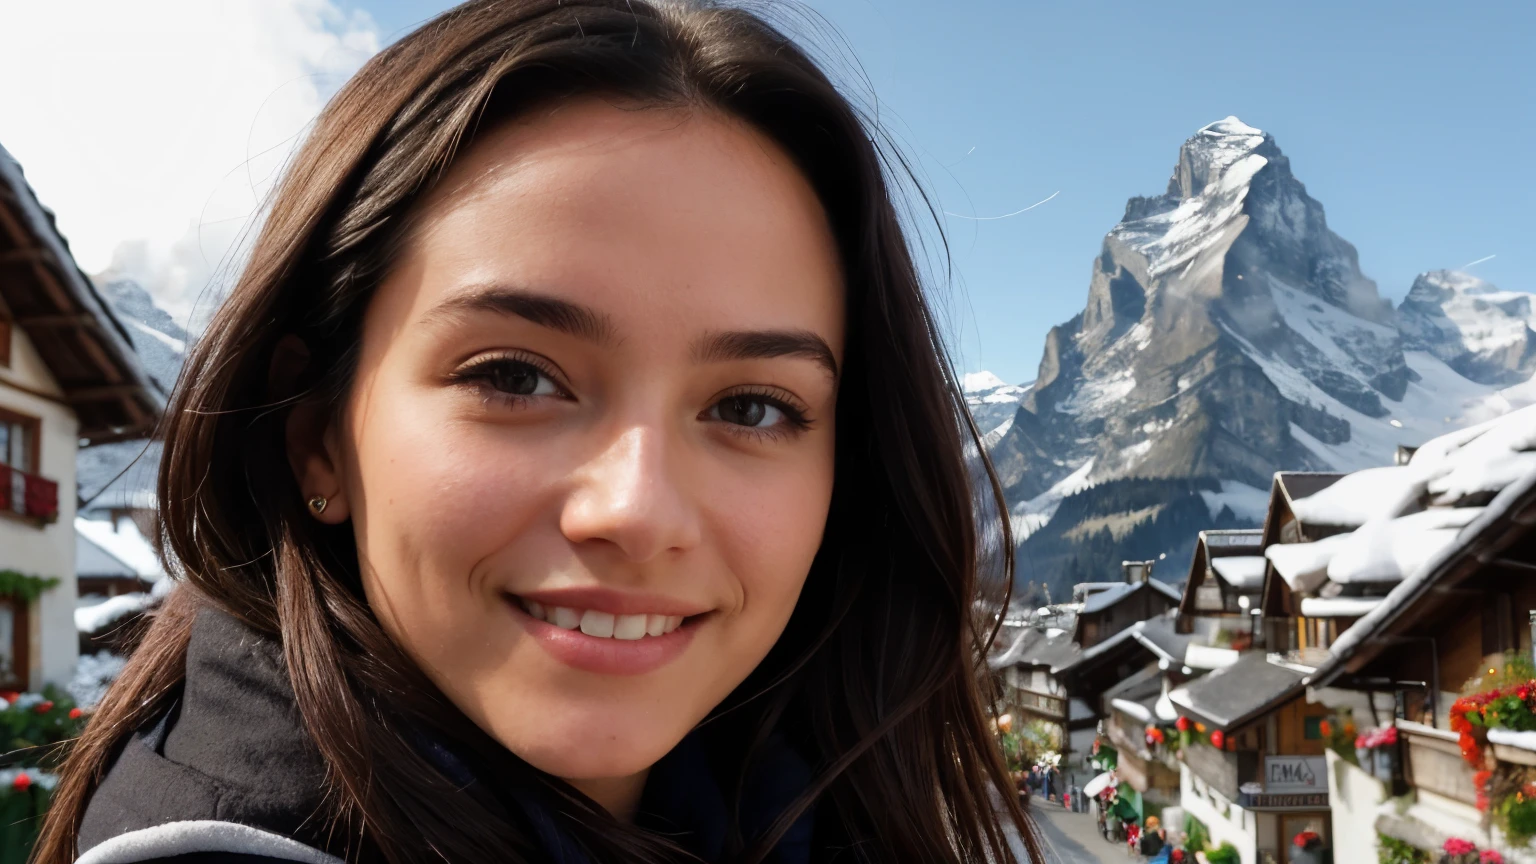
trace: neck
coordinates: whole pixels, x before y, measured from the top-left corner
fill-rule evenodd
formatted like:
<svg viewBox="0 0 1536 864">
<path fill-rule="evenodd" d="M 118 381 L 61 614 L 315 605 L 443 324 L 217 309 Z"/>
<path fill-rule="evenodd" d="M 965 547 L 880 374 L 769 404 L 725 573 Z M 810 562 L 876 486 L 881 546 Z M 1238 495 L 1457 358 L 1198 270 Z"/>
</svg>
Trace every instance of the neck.
<svg viewBox="0 0 1536 864">
<path fill-rule="evenodd" d="M 566 780 L 570 785 L 600 805 L 617 820 L 627 823 L 632 823 L 638 810 L 648 771 L 642 771 L 636 774 L 622 777 L 571 779 Z"/>
</svg>

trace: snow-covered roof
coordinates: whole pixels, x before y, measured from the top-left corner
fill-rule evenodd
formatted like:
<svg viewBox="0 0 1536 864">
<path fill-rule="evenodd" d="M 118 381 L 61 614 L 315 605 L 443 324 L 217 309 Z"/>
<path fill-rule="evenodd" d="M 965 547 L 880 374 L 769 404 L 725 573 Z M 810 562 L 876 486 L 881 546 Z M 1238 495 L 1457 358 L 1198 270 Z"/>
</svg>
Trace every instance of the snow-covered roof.
<svg viewBox="0 0 1536 864">
<path fill-rule="evenodd" d="M 1318 524 L 1356 525 L 1352 531 L 1309 543 L 1270 545 L 1265 554 L 1294 592 L 1325 593 L 1324 582 L 1340 585 L 1393 585 L 1416 572 L 1440 552 L 1451 546 L 1495 494 L 1518 479 L 1536 473 L 1536 409 L 1534 405 L 1435 439 L 1420 447 L 1406 465 L 1368 469 L 1345 476 L 1316 493 L 1292 502 L 1293 512 Z"/>
<path fill-rule="evenodd" d="M 1193 642 L 1187 646 L 1183 664 L 1193 669 L 1208 670 L 1224 668 L 1237 662 L 1240 657 L 1240 652 L 1234 649 L 1200 644 Z"/>
<path fill-rule="evenodd" d="M 1300 606 L 1301 616 L 1309 618 L 1358 618 L 1367 614 L 1382 602 L 1383 598 L 1377 597 L 1334 597 L 1328 598 L 1308 597 L 1302 599 Z"/>
<path fill-rule="evenodd" d="M 77 574 L 85 576 L 133 575 L 152 582 L 166 575 L 153 546 L 130 519 L 121 519 L 114 522 L 76 517 L 77 550 L 83 550 L 84 554 L 77 562 Z M 109 564 L 106 559 L 117 562 L 118 566 L 107 572 L 88 571 L 87 566 Z"/>
<path fill-rule="evenodd" d="M 1348 661 L 1378 633 L 1388 626 L 1410 606 L 1421 601 L 1434 585 L 1466 556 L 1481 553 L 1481 547 L 1509 529 L 1511 518 L 1536 506 L 1536 472 L 1532 472 L 1501 490 L 1456 536 L 1453 542 L 1440 548 L 1387 594 L 1380 604 L 1343 633 L 1330 647 L 1330 658 L 1318 667 L 1311 680 L 1312 686 L 1325 686 L 1342 674 Z"/>
<path fill-rule="evenodd" d="M 1210 566 L 1227 584 L 1237 591 L 1245 593 L 1257 592 L 1262 586 L 1266 568 L 1266 559 L 1262 556 L 1235 556 L 1215 557 L 1211 559 Z"/>
<path fill-rule="evenodd" d="M 1042 632 L 1032 627 L 1025 627 L 1007 648 L 989 658 L 988 663 L 990 669 L 999 670 L 1015 666 L 1043 667 L 1050 669 L 1071 663 L 1080 655 L 1080 648 L 1064 630 L 1052 628 Z"/>
<path fill-rule="evenodd" d="M 77 630 L 82 633 L 91 634 L 98 633 L 114 623 L 129 615 L 146 610 L 156 599 L 148 592 L 134 592 L 115 596 L 93 604 L 77 607 L 74 614 Z"/>
<path fill-rule="evenodd" d="M 1464 555 L 1474 554 L 1484 539 L 1506 529 L 1513 513 L 1536 502 L 1536 406 L 1532 405 L 1490 421 L 1436 438 L 1418 449 L 1402 471 L 1411 473 L 1421 492 L 1410 506 L 1420 508 L 1415 512 L 1377 518 L 1342 538 L 1327 567 L 1332 580 L 1336 561 L 1342 573 L 1352 575 L 1358 570 L 1397 576 L 1397 583 L 1383 601 L 1342 634 L 1329 649 L 1333 657 L 1320 666 L 1313 680 L 1322 685 L 1338 675 L 1342 660 L 1351 656 L 1365 640 L 1396 618 L 1410 604 L 1418 602 L 1425 592 Z"/>
</svg>

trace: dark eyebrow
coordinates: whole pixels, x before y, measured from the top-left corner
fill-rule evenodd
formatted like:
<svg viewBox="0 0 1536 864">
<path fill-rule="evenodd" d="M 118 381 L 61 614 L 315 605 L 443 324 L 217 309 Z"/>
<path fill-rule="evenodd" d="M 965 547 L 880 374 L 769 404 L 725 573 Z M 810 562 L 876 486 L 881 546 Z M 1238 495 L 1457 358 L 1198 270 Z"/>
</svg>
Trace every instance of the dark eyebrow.
<svg viewBox="0 0 1536 864">
<path fill-rule="evenodd" d="M 733 331 L 711 334 L 696 343 L 693 354 L 701 362 L 716 362 L 734 360 L 763 359 L 789 356 L 809 359 L 819 364 L 835 379 L 838 374 L 837 360 L 826 341 L 813 332 L 804 330 L 769 330 L 765 331 Z"/>
<path fill-rule="evenodd" d="M 452 297 L 430 310 L 421 320 L 426 323 L 465 312 L 484 311 L 519 317 L 538 325 L 593 342 L 606 343 L 614 341 L 614 331 L 608 316 L 580 304 L 527 290 L 492 284 Z"/>
</svg>

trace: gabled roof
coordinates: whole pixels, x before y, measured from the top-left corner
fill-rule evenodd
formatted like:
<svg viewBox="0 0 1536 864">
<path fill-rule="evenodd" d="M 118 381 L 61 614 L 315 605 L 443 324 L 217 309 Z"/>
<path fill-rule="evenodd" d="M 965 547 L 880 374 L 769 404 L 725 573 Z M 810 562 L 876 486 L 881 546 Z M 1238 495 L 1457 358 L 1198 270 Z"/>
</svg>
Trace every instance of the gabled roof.
<svg viewBox="0 0 1536 864">
<path fill-rule="evenodd" d="M 1402 633 L 1440 604 L 1435 601 L 1437 589 L 1451 588 L 1481 570 L 1487 562 L 1496 562 L 1502 553 L 1515 543 L 1529 538 L 1536 523 L 1536 470 L 1527 469 L 1527 473 L 1504 486 L 1487 504 L 1477 509 L 1477 516 L 1431 553 L 1385 596 L 1384 600 L 1341 635 L 1330 648 L 1331 655 L 1310 678 L 1314 686 L 1325 686 L 1344 674 L 1356 672 L 1392 644 L 1391 635 Z M 1481 498 L 1490 483 L 1463 484 L 1460 490 L 1453 490 L 1449 476 L 1438 483 L 1442 497 L 1454 491 Z M 1527 423 L 1532 439 L 1536 438 L 1536 409 L 1529 408 L 1507 416 L 1511 422 Z M 1483 470 L 1464 473 L 1466 479 L 1500 479 Z M 1523 452 L 1536 452 L 1536 439 Z M 1432 445 L 1426 445 L 1417 452 L 1424 453 Z"/>
<path fill-rule="evenodd" d="M 41 205 L 18 164 L 4 148 L 0 146 L 0 316 L 9 317 L 25 333 L 64 392 L 64 399 L 80 422 L 79 437 L 95 443 L 147 436 L 153 429 L 164 407 L 164 395 L 154 386 L 133 349 L 130 337 L 73 259 L 48 210 Z"/>
<path fill-rule="evenodd" d="M 1071 639 L 1071 634 L 1061 630 L 1045 631 L 1025 626 L 1012 642 L 1005 648 L 988 659 L 989 668 L 997 670 L 1013 667 L 1042 668 L 1051 670 L 1074 662 L 1080 654 L 1080 647 Z"/>
<path fill-rule="evenodd" d="M 1305 508 L 1326 515 L 1331 522 L 1349 527 L 1320 541 L 1273 546 L 1266 550 L 1274 574 L 1285 579 L 1294 594 L 1330 598 L 1386 597 L 1362 617 L 1369 618 L 1380 608 L 1403 602 L 1394 589 L 1406 580 L 1438 577 L 1426 565 L 1478 542 L 1479 531 L 1499 524 L 1506 514 L 1490 511 L 1495 501 L 1506 507 L 1512 499 L 1503 496 L 1536 475 L 1536 406 L 1530 406 L 1475 426 L 1443 435 L 1418 448 L 1407 465 L 1379 467 L 1353 473 L 1306 500 Z M 1348 617 L 1366 605 L 1362 602 L 1328 609 L 1313 603 L 1315 614 Z M 1346 647 L 1354 640 L 1340 637 Z"/>
<path fill-rule="evenodd" d="M 1180 711 L 1225 731 L 1238 728 L 1305 691 L 1305 672 L 1270 661 L 1262 651 L 1245 652 L 1237 662 L 1194 680 L 1170 693 L 1170 699 Z"/>
<path fill-rule="evenodd" d="M 1188 631 L 1192 626 L 1192 618 L 1201 612 L 1197 608 L 1197 591 L 1214 574 L 1219 580 L 1224 592 L 1230 590 L 1240 594 L 1259 594 L 1262 588 L 1262 577 L 1258 587 L 1251 588 L 1246 585 L 1229 585 L 1213 567 L 1217 559 L 1262 556 L 1262 529 L 1207 530 L 1199 532 L 1189 574 L 1185 582 L 1179 603 L 1180 629 Z"/>
<path fill-rule="evenodd" d="M 1151 659 L 1181 665 L 1191 637 L 1175 633 L 1173 613 L 1169 613 L 1135 623 L 1079 654 L 1071 663 L 1056 667 L 1051 671 L 1058 676 L 1081 674 L 1127 650 L 1145 650 Z"/>
<path fill-rule="evenodd" d="M 1274 475 L 1270 502 L 1262 532 L 1262 545 L 1267 546 L 1280 541 L 1279 532 L 1282 518 L 1294 516 L 1294 502 L 1311 496 L 1325 489 L 1346 475 L 1339 473 L 1313 472 L 1278 472 Z M 1304 533 L 1311 529 L 1325 533 L 1331 526 L 1324 524 L 1313 524 L 1297 517 Z"/>
</svg>

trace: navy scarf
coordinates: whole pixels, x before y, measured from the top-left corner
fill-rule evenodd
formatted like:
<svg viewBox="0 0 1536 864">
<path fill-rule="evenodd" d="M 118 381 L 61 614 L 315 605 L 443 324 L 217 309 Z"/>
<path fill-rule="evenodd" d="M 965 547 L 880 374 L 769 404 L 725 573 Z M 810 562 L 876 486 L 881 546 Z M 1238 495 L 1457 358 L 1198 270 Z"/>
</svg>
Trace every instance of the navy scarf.
<svg viewBox="0 0 1536 864">
<path fill-rule="evenodd" d="M 636 820 L 637 824 L 675 841 L 705 862 L 720 862 L 724 853 L 730 817 L 724 795 L 712 771 L 698 733 L 691 734 L 650 770 Z M 811 782 L 809 766 L 780 737 L 772 736 L 748 774 L 740 807 L 741 834 L 749 839 L 763 834 Z M 561 828 L 537 791 L 513 785 L 506 790 L 521 808 L 553 864 L 594 864 Z M 814 809 L 806 811 L 783 836 L 775 848 L 777 864 L 810 864 Z M 452 752 L 432 741 L 427 745 L 431 758 L 449 778 L 466 785 L 479 779 Z"/>
</svg>

